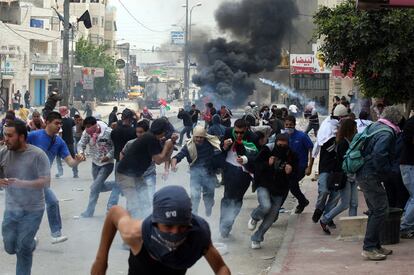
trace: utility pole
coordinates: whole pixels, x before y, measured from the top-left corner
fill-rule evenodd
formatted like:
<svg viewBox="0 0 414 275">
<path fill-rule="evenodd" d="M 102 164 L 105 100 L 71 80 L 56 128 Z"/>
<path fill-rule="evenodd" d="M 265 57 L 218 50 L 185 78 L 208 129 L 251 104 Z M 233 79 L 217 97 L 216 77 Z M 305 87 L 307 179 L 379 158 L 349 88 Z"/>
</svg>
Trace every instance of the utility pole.
<svg viewBox="0 0 414 275">
<path fill-rule="evenodd" d="M 188 37 L 189 27 L 189 2 L 190 1 L 186 0 L 186 23 L 185 36 L 184 55 L 184 100 L 186 103 L 189 99 L 189 73 L 188 75 L 189 69 L 189 52 L 188 41 L 189 35 Z"/>
<path fill-rule="evenodd" d="M 71 33 L 71 54 L 70 71 L 69 82 L 70 80 L 69 87 L 69 91 L 68 96 L 69 94 L 69 100 L 68 100 L 70 104 L 73 104 L 73 100 L 74 94 L 73 96 L 74 90 L 74 64 L 75 60 L 74 53 L 74 27 L 72 24 Z"/>
<path fill-rule="evenodd" d="M 62 72 L 62 89 L 61 93 L 62 95 L 62 99 L 61 104 L 67 106 L 69 101 L 68 101 L 70 93 L 69 88 L 70 90 L 70 85 L 69 62 L 69 25 L 70 27 L 69 20 L 69 11 L 70 5 L 69 0 L 64 0 L 64 20 L 63 43 L 63 49 Z"/>
</svg>

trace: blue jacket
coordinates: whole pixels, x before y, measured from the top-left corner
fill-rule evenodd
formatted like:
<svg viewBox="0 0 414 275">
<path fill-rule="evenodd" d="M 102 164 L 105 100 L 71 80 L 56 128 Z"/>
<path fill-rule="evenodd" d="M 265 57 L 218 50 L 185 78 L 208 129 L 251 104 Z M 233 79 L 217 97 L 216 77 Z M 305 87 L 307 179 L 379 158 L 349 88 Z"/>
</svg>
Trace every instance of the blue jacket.
<svg viewBox="0 0 414 275">
<path fill-rule="evenodd" d="M 365 162 L 361 169 L 357 173 L 357 179 L 366 176 L 374 177 L 382 181 L 390 171 L 391 172 L 395 156 L 396 140 L 396 136 L 395 131 L 392 135 L 388 130 L 387 132 L 386 128 L 392 129 L 384 124 L 379 122 L 375 122 L 368 131 L 368 134 L 373 132 L 379 129 L 384 129 L 384 131 L 379 132 L 368 140 L 362 153 L 365 158 Z"/>
<path fill-rule="evenodd" d="M 212 118 L 212 125 L 210 126 L 208 130 L 208 134 L 216 136 L 220 138 L 221 138 L 224 136 L 226 129 L 227 128 L 220 124 L 220 116 L 217 114 L 215 114 Z"/>
</svg>

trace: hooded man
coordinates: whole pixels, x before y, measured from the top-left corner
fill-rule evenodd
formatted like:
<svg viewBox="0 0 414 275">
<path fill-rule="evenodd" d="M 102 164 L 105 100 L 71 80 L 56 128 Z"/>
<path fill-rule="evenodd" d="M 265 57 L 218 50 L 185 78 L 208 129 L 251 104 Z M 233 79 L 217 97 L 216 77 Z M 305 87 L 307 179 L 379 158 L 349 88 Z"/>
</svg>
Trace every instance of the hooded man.
<svg viewBox="0 0 414 275">
<path fill-rule="evenodd" d="M 289 191 L 290 179 L 296 172 L 298 161 L 296 154 L 289 149 L 289 134 L 280 134 L 276 136 L 276 141 L 267 145 L 262 148 L 255 161 L 255 183 L 257 187 L 257 194 L 259 205 L 251 214 L 251 217 L 248 223 L 248 229 L 252 231 L 256 228 L 258 221 L 263 220 L 257 231 L 251 236 L 251 248 L 256 249 L 262 248 L 260 242 L 263 242 L 265 234 L 278 217 L 279 211 Z"/>
<path fill-rule="evenodd" d="M 190 179 L 191 197 L 193 213 L 197 215 L 199 205 L 201 198 L 201 192 L 203 196 L 205 207 L 205 212 L 207 217 L 211 216 L 212 210 L 214 203 L 215 178 L 214 169 L 215 156 L 219 154 L 221 150 L 220 145 L 220 140 L 215 136 L 208 135 L 203 126 L 196 126 L 193 131 L 193 136 L 181 150 L 178 154 L 173 157 L 171 161 L 171 167 L 173 171 L 178 171 L 176 166 L 185 156 L 190 166 Z"/>
<path fill-rule="evenodd" d="M 93 216 L 100 192 L 104 192 L 111 191 L 111 194 L 108 200 L 107 206 L 107 210 L 118 203 L 120 191 L 114 181 L 105 181 L 113 171 L 114 165 L 114 147 L 111 138 L 111 131 L 113 130 L 102 121 L 98 121 L 93 117 L 86 117 L 83 122 L 85 129 L 78 144 L 78 153 L 86 160 L 85 151 L 88 144 L 89 146 L 89 151 L 92 158 L 92 170 L 93 182 L 90 188 L 89 202 L 86 210 L 80 216 L 84 218 L 88 218 Z"/>
<path fill-rule="evenodd" d="M 307 168 L 306 169 L 305 174 L 309 176 L 312 170 L 314 160 L 320 152 L 319 166 L 318 171 L 319 169 L 318 195 L 317 201 L 314 213 L 312 217 L 313 222 L 317 223 L 324 212 L 327 213 L 335 207 L 339 199 L 339 195 L 337 191 L 330 191 L 328 188 L 328 179 L 330 172 L 335 171 L 336 157 L 335 145 L 336 135 L 339 125 L 339 121 L 349 116 L 348 110 L 343 104 L 338 104 L 333 111 L 333 115 L 327 118 L 322 122 L 312 153 L 312 157 Z M 336 227 L 332 220 L 328 225 L 332 228 Z"/>
<path fill-rule="evenodd" d="M 102 275 L 106 273 L 108 263 L 109 249 L 118 230 L 124 242 L 130 246 L 129 267 L 128 274 L 135 274 L 156 275 L 160 274 L 179 275 L 183 274 L 203 256 L 207 261 L 215 274 L 227 275 L 231 272 L 212 243 L 210 229 L 207 222 L 200 217 L 191 213 L 191 200 L 182 186 L 167 186 L 155 193 L 153 200 L 153 213 L 144 220 L 133 220 L 122 207 L 115 207 L 110 210 L 104 224 L 99 248 L 91 271 L 91 275 Z"/>
</svg>

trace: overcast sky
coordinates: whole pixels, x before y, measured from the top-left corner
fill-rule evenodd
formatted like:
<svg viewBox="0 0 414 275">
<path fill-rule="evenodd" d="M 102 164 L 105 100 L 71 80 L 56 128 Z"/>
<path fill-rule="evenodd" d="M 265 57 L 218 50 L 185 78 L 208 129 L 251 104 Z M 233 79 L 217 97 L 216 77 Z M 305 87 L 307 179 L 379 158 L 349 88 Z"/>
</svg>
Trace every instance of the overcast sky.
<svg viewBox="0 0 414 275">
<path fill-rule="evenodd" d="M 184 0 L 110 0 L 109 3 L 117 8 L 117 25 L 118 29 L 117 36 L 119 40 L 124 39 L 139 48 L 146 49 L 151 49 L 153 45 L 157 46 L 169 40 L 170 31 L 181 29 L 178 27 L 173 27 L 170 25 L 177 24 L 184 27 L 185 23 L 185 9 L 181 6 L 186 4 Z M 189 8 L 199 3 L 203 3 L 201 7 L 196 7 L 193 12 L 192 21 L 197 27 L 204 26 L 208 27 L 214 30 L 215 28 L 214 12 L 223 0 L 189 0 Z M 146 26 L 155 31 L 151 31 L 139 25 L 125 9 L 120 3 L 120 1 L 124 4 L 131 13 L 141 22 Z"/>
</svg>

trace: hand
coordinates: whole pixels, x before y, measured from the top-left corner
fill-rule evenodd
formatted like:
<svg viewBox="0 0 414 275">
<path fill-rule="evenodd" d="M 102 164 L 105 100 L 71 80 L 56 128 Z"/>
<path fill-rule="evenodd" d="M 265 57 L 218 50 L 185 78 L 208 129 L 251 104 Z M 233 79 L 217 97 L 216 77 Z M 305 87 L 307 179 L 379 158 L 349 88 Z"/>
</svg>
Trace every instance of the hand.
<svg viewBox="0 0 414 275">
<path fill-rule="evenodd" d="M 0 187 L 7 187 L 9 184 L 8 179 L 6 178 L 1 178 L 0 181 Z"/>
<path fill-rule="evenodd" d="M 273 156 L 272 155 L 269 159 L 269 166 L 273 166 L 275 162 L 275 159 L 277 159 Z"/>
<path fill-rule="evenodd" d="M 162 178 L 165 182 L 168 178 L 169 174 L 169 170 L 165 170 L 162 175 Z M 174 170 L 173 172 L 175 172 Z"/>
<path fill-rule="evenodd" d="M 285 167 L 285 173 L 288 175 L 292 173 L 293 169 L 293 168 L 290 164 L 286 164 Z"/>
<path fill-rule="evenodd" d="M 312 171 L 311 167 L 308 166 L 305 171 L 305 175 L 308 176 L 310 176 Z"/>
<path fill-rule="evenodd" d="M 95 261 L 92 266 L 91 271 L 91 275 L 106 275 L 107 265 L 108 267 L 107 262 L 96 260 Z"/>
<path fill-rule="evenodd" d="M 77 155 L 76 158 L 81 160 L 82 161 L 86 161 L 86 157 L 84 153 L 81 153 Z"/>
<path fill-rule="evenodd" d="M 101 161 L 102 163 L 107 162 L 111 159 L 110 158 L 106 156 L 105 156 L 101 158 Z"/>
<path fill-rule="evenodd" d="M 236 158 L 237 163 L 240 163 L 238 164 L 243 165 L 243 158 L 239 157 Z"/>
<path fill-rule="evenodd" d="M 223 147 L 226 151 L 232 144 L 234 142 L 230 139 L 228 139 L 224 141 Z"/>
<path fill-rule="evenodd" d="M 176 143 L 177 139 L 178 141 L 179 135 L 177 133 L 173 133 L 171 137 L 171 141 L 172 139 L 173 143 Z"/>
</svg>

